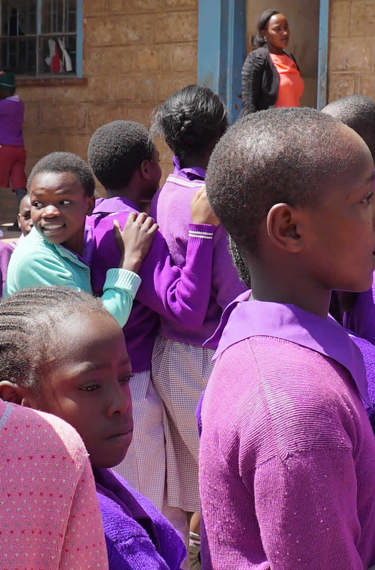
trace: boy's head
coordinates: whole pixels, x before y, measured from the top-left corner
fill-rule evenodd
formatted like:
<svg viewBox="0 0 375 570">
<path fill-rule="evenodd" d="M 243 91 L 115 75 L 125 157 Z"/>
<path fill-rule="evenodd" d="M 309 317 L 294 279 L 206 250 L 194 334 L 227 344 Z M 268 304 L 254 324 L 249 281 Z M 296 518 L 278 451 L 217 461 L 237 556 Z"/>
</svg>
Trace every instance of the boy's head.
<svg viewBox="0 0 375 570">
<path fill-rule="evenodd" d="M 209 88 L 196 85 L 191 85 L 181 89 L 170 96 L 156 111 L 151 131 L 163 135 L 168 145 L 183 164 L 190 157 L 209 156 L 213 147 L 225 131 L 227 127 L 227 113 L 224 105 L 218 96 Z"/>
<path fill-rule="evenodd" d="M 327 114 L 339 120 L 354 130 L 363 138 L 370 150 L 375 161 L 375 101 L 368 97 L 361 95 L 352 95 L 337 100 L 330 103 L 322 109 L 322 112 Z"/>
<path fill-rule="evenodd" d="M 247 261 L 255 260 L 260 263 L 273 252 L 274 259 L 295 260 L 300 270 L 304 269 L 324 283 L 323 287 L 353 290 L 361 290 L 371 285 L 375 243 L 372 196 L 374 183 L 373 172 L 374 167 L 369 150 L 361 138 L 353 131 L 335 119 L 312 109 L 283 108 L 264 111 L 244 117 L 229 129 L 214 149 L 207 171 L 206 182 L 208 196 L 213 209 Z"/>
<path fill-rule="evenodd" d="M 74 154 L 66 152 L 55 152 L 44 157 L 35 164 L 28 178 L 28 188 L 31 204 L 31 216 L 33 224 L 46 240 L 56 244 L 60 244 L 80 254 L 82 249 L 85 220 L 86 215 L 90 214 L 94 205 L 94 198 L 95 182 L 89 167 L 81 158 Z"/>
<path fill-rule="evenodd" d="M 15 77 L 13 73 L 9 71 L 0 71 L 0 98 L 5 98 L 11 96 L 15 93 L 16 85 L 15 81 Z"/>
<path fill-rule="evenodd" d="M 159 164 L 159 155 L 150 137 L 148 130 L 142 125 L 132 121 L 117 120 L 100 126 L 91 137 L 88 148 L 88 160 L 93 172 L 111 196 L 126 194 L 126 190 L 134 176 L 138 175 L 136 182 L 142 199 L 150 199 L 156 191 L 160 182 L 161 172 Z"/>
<path fill-rule="evenodd" d="M 84 441 L 94 467 L 112 467 L 122 460 L 131 441 L 133 427 L 129 386 L 131 369 L 121 328 L 113 318 L 102 306 L 100 300 L 72 289 L 58 287 L 26 289 L 0 302 L 0 363 L 2 374 L 0 385 L 0 395 L 3 399 L 57 415 L 75 427 Z"/>
<path fill-rule="evenodd" d="M 24 236 L 28 234 L 33 226 L 33 223 L 31 217 L 31 204 L 30 197 L 27 193 L 21 200 L 19 206 L 18 217 L 17 215 L 18 226 Z"/>
</svg>

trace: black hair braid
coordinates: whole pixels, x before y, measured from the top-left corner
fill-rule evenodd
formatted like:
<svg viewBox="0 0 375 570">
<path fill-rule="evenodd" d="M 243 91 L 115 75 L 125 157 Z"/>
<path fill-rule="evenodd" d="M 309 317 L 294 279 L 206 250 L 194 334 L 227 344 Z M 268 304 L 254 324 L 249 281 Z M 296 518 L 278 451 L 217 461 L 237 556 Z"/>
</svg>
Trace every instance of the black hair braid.
<svg viewBox="0 0 375 570">
<path fill-rule="evenodd" d="M 63 345 L 57 331 L 57 325 L 76 313 L 99 311 L 109 315 L 102 306 L 101 301 L 83 292 L 68 288 L 60 287 L 40 287 L 25 289 L 0 301 L 0 368 L 3 380 L 7 380 L 26 387 L 37 388 L 38 382 L 45 377 L 58 351 L 63 352 Z"/>
<path fill-rule="evenodd" d="M 237 245 L 233 239 L 229 235 L 229 250 L 231 254 L 232 259 L 236 268 L 240 278 L 250 290 L 251 287 L 251 279 L 250 275 L 249 270 L 241 254 Z"/>
</svg>

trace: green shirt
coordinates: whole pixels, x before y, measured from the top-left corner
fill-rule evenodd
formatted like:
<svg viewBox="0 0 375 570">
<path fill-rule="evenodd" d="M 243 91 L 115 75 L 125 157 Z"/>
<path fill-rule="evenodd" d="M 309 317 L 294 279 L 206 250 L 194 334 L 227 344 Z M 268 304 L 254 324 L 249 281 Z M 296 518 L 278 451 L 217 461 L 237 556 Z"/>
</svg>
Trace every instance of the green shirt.
<svg viewBox="0 0 375 570">
<path fill-rule="evenodd" d="M 24 288 L 43 286 L 66 286 L 92 294 L 90 278 L 90 268 L 73 253 L 63 246 L 48 242 L 34 227 L 28 236 L 20 240 L 11 257 L 8 268 L 6 286 L 3 296 L 8 296 Z M 134 272 L 119 268 L 114 268 L 107 271 L 106 279 L 103 289 L 102 301 L 104 306 L 113 316 L 122 328 L 126 323 L 132 308 L 133 300 L 141 282 L 140 277 Z"/>
</svg>

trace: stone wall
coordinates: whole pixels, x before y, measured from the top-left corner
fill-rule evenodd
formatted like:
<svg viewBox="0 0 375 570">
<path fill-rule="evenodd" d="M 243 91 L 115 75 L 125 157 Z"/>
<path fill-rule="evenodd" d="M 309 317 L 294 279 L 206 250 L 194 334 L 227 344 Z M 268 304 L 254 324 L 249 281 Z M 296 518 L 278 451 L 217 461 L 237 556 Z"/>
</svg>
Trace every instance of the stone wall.
<svg viewBox="0 0 375 570">
<path fill-rule="evenodd" d="M 24 133 L 28 157 L 28 170 L 43 155 L 52 151 L 61 150 L 74 152 L 85 158 L 89 139 L 94 130 L 103 123 L 117 119 L 129 119 L 138 121 L 148 126 L 151 112 L 154 106 L 180 87 L 196 82 L 198 0 L 83 0 L 84 25 L 83 66 L 84 80 L 47 80 L 42 83 L 34 80 L 20 80 L 18 91 L 25 103 L 26 113 Z M 170 155 L 162 145 L 161 150 L 162 165 L 165 171 L 170 170 Z"/>
<path fill-rule="evenodd" d="M 331 101 L 344 96 L 354 94 L 363 94 L 375 99 L 375 45 L 374 41 L 375 31 L 375 0 L 331 0 L 330 7 L 330 30 L 328 74 L 328 100 Z"/>
</svg>

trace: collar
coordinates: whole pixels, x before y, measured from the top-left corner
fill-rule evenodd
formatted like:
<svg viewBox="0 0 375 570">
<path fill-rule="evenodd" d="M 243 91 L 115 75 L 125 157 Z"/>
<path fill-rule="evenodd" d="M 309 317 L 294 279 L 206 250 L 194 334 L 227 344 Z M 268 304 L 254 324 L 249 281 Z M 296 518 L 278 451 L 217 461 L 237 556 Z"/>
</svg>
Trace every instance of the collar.
<svg viewBox="0 0 375 570">
<path fill-rule="evenodd" d="M 103 213 L 112 213 L 124 210 L 124 205 L 134 210 L 139 211 L 139 210 L 135 204 L 126 198 L 121 196 L 115 196 L 117 197 L 105 198 L 100 198 L 96 200 L 94 209 L 92 214 Z"/>
<path fill-rule="evenodd" d="M 28 236 L 25 236 L 25 240 L 34 240 L 55 251 L 61 256 L 78 265 L 87 269 L 88 261 L 85 259 L 89 259 L 92 254 L 94 247 L 92 230 L 86 223 L 84 235 L 84 246 L 82 255 L 78 254 L 59 244 L 55 244 L 45 239 L 41 233 L 37 230 L 35 226 L 32 228 Z"/>
<path fill-rule="evenodd" d="M 177 156 L 174 156 L 173 159 L 174 170 L 173 175 L 177 175 L 182 177 L 188 180 L 194 181 L 195 180 L 199 180 L 201 181 L 205 179 L 206 172 L 204 168 L 198 167 L 193 167 L 181 168 L 179 160 Z"/>
<path fill-rule="evenodd" d="M 368 389 L 365 366 L 361 352 L 342 326 L 337 323 L 330 315 L 325 319 L 306 311 L 294 305 L 253 300 L 249 301 L 250 292 L 246 291 L 234 300 L 224 311 L 218 328 L 211 339 L 219 340 L 218 347 L 214 357 L 215 359 L 230 346 L 240 341 L 253 336 L 269 336 L 283 339 L 308 348 L 334 360 L 346 368 L 351 375 L 364 402 L 369 403 Z"/>
</svg>

